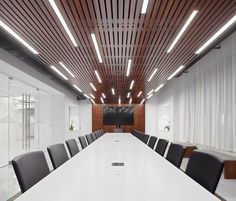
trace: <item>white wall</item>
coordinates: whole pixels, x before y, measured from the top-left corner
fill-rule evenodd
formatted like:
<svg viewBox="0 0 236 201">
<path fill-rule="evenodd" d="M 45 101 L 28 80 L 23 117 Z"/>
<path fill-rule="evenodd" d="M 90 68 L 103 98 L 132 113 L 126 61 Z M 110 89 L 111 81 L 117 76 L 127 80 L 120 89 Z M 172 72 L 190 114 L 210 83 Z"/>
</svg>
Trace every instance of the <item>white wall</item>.
<svg viewBox="0 0 236 201">
<path fill-rule="evenodd" d="M 91 101 L 87 100 L 84 100 L 79 102 L 79 111 L 80 127 L 80 135 L 83 135 L 88 134 L 92 132 L 92 106 Z"/>
</svg>

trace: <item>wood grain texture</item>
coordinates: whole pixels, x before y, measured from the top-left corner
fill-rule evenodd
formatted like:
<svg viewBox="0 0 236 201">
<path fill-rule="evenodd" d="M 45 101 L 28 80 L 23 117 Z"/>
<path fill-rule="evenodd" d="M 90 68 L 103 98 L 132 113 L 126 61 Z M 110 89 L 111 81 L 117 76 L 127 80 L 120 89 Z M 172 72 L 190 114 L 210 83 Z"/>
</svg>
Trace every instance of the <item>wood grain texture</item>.
<svg viewBox="0 0 236 201">
<path fill-rule="evenodd" d="M 131 104 L 133 105 L 125 104 L 120 104 L 122 105 L 114 104 L 93 104 L 92 109 L 92 128 L 93 132 L 97 130 L 103 129 L 105 133 L 106 132 L 113 132 L 116 127 L 116 125 L 103 125 L 103 107 L 106 106 L 134 106 L 134 125 L 131 126 L 127 125 L 122 125 L 121 128 L 123 128 L 124 132 L 130 132 L 133 130 L 138 130 L 144 132 L 145 132 L 145 105 L 141 104 Z"/>
</svg>

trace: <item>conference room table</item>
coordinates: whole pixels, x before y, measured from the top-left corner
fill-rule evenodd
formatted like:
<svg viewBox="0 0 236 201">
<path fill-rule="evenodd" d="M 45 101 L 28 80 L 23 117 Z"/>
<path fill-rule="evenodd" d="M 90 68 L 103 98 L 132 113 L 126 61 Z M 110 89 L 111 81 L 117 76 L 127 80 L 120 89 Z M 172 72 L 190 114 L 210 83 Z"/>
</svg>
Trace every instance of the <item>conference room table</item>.
<svg viewBox="0 0 236 201">
<path fill-rule="evenodd" d="M 130 134 L 128 133 L 107 133 L 98 139 L 50 174 L 26 192 L 16 199 L 16 201 L 215 201 L 220 200 L 190 178 L 182 171 L 171 164 L 166 159 L 159 155 L 145 144 Z"/>
</svg>

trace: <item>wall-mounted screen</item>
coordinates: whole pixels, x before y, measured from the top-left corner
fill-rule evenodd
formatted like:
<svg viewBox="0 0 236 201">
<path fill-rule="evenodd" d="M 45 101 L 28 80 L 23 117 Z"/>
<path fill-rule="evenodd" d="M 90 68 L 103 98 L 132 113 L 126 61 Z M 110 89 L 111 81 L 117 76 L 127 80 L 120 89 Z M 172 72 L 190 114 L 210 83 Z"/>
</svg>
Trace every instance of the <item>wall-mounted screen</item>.
<svg viewBox="0 0 236 201">
<path fill-rule="evenodd" d="M 133 125 L 134 123 L 134 107 L 130 106 L 119 106 L 121 107 L 113 106 L 106 106 L 104 107 L 103 108 L 103 124 L 106 125 Z"/>
</svg>

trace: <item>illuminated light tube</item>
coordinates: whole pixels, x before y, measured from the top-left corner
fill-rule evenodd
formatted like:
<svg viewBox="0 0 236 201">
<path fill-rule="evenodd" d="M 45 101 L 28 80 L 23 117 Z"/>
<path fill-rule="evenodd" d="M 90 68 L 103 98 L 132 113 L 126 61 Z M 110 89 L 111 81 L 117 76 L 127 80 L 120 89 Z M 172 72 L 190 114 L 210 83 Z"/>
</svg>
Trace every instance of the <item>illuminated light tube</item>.
<svg viewBox="0 0 236 201">
<path fill-rule="evenodd" d="M 72 42 L 74 46 L 78 46 L 72 34 L 65 21 L 56 4 L 54 0 L 49 0 L 49 2 L 51 5 L 54 11 L 59 19 L 65 30 L 67 34 Z"/>
<path fill-rule="evenodd" d="M 95 104 L 94 100 L 92 99 L 90 99 L 93 104 Z"/>
<path fill-rule="evenodd" d="M 236 15 L 233 16 L 235 17 L 233 17 L 218 31 L 206 42 L 195 52 L 195 54 L 199 54 L 205 49 L 215 40 L 226 30 L 236 21 Z"/>
<path fill-rule="evenodd" d="M 149 83 L 151 81 L 153 77 L 156 73 L 158 69 L 156 68 L 151 75 L 148 80 Z"/>
<path fill-rule="evenodd" d="M 94 100 L 95 98 L 93 94 L 90 94 L 90 95 Z"/>
<path fill-rule="evenodd" d="M 102 82 L 97 70 L 95 70 L 95 73 L 97 78 L 99 82 L 99 83 L 103 83 Z"/>
<path fill-rule="evenodd" d="M 99 62 L 102 63 L 102 60 L 98 45 L 95 35 L 96 34 L 91 34 L 92 40 L 97 54 Z"/>
<path fill-rule="evenodd" d="M 63 78 L 66 80 L 68 80 L 68 78 L 55 67 L 53 66 L 51 66 L 52 69 Z"/>
<path fill-rule="evenodd" d="M 160 90 L 164 85 L 165 84 L 161 84 L 161 85 L 157 87 L 154 91 L 156 92 Z"/>
<path fill-rule="evenodd" d="M 127 97 L 128 99 L 130 96 L 130 92 L 128 92 Z"/>
<path fill-rule="evenodd" d="M 110 89 L 112 90 L 112 94 L 115 95 L 115 93 L 114 88 Z"/>
<path fill-rule="evenodd" d="M 75 76 L 65 65 L 61 62 L 58 63 L 61 65 L 72 77 L 76 77 Z"/>
<path fill-rule="evenodd" d="M 133 61 L 129 59 L 128 62 L 128 64 L 126 76 L 128 77 L 130 73 L 131 65 L 131 61 Z"/>
<path fill-rule="evenodd" d="M 102 97 L 100 99 L 103 104 L 104 104 L 104 101 Z"/>
<path fill-rule="evenodd" d="M 180 66 L 171 76 L 169 76 L 167 80 L 170 80 L 171 79 L 184 68 L 184 66 Z"/>
<path fill-rule="evenodd" d="M 137 96 L 137 97 L 141 97 L 139 96 L 143 93 L 142 92 L 141 90 Z"/>
<path fill-rule="evenodd" d="M 132 102 L 132 98 L 130 98 L 129 103 L 130 105 Z"/>
<path fill-rule="evenodd" d="M 130 86 L 130 91 L 132 89 L 134 84 L 134 80 L 132 80 Z"/>
<path fill-rule="evenodd" d="M 149 99 L 153 96 L 153 93 L 151 94 L 146 98 Z"/>
<path fill-rule="evenodd" d="M 171 51 L 174 47 L 185 31 L 190 24 L 192 20 L 193 20 L 196 15 L 198 11 L 196 10 L 194 10 L 184 25 L 178 34 L 175 39 L 172 43 L 168 50 L 167 49 L 167 53 L 170 53 Z"/>
<path fill-rule="evenodd" d="M 98 91 L 97 90 L 93 84 L 91 82 L 90 85 L 93 89 L 94 91 Z"/>
<path fill-rule="evenodd" d="M 2 21 L 0 19 L 0 26 L 5 30 L 16 39 L 21 43 L 34 54 L 39 54 L 36 50 L 23 39 L 9 27 Z"/>
<path fill-rule="evenodd" d="M 149 96 L 152 92 L 153 94 L 154 89 L 152 89 L 152 90 L 148 92 L 147 96 Z"/>
<path fill-rule="evenodd" d="M 74 89 L 75 87 L 79 92 L 83 92 L 82 91 L 78 86 L 74 84 L 73 87 L 74 85 Z"/>
<path fill-rule="evenodd" d="M 102 94 L 103 98 L 106 98 L 105 94 L 103 92 Z"/>
<path fill-rule="evenodd" d="M 144 104 L 142 103 L 146 100 L 144 99 L 140 102 L 140 104 Z"/>
<path fill-rule="evenodd" d="M 84 92 L 84 96 L 89 99 L 91 98 L 86 94 Z"/>
<path fill-rule="evenodd" d="M 141 10 L 141 14 L 146 14 L 148 4 L 149 0 L 143 0 L 142 9 Z"/>
<path fill-rule="evenodd" d="M 121 99 L 119 97 L 118 102 L 120 105 L 121 103 Z"/>
</svg>

